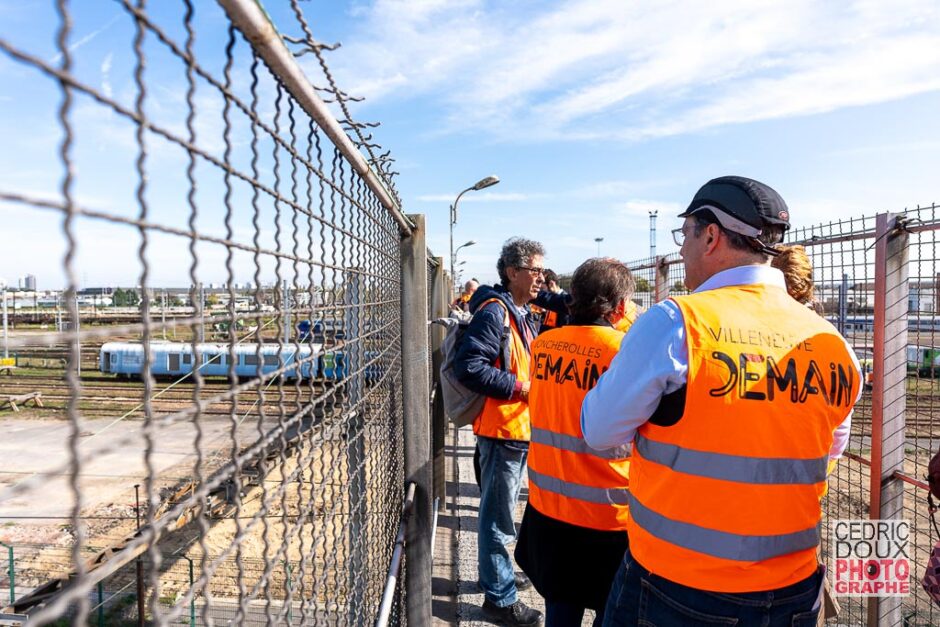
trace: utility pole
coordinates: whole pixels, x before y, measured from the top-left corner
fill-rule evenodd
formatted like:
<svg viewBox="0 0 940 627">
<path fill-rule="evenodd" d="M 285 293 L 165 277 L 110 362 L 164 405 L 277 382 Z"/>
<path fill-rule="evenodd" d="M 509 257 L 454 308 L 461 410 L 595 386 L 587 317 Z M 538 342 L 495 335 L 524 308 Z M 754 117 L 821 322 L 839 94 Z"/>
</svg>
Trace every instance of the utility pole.
<svg viewBox="0 0 940 627">
<path fill-rule="evenodd" d="M 7 299 L 7 291 L 5 281 L 0 286 L 0 290 L 2 290 L 3 328 L 3 343 L 4 359 L 9 358 L 8 343 L 8 322 Z"/>
</svg>

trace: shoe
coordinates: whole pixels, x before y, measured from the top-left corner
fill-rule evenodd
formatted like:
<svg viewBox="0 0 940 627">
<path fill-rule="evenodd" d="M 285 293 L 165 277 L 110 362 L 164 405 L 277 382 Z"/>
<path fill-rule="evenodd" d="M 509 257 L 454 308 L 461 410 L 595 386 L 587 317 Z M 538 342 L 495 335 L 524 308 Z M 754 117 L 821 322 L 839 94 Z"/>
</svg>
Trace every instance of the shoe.
<svg viewBox="0 0 940 627">
<path fill-rule="evenodd" d="M 523 601 L 518 601 L 506 607 L 499 607 L 492 603 L 488 600 L 484 600 L 482 608 L 484 616 L 493 622 L 502 625 L 524 627 L 534 627 L 542 624 L 543 618 L 542 612 L 529 607 Z"/>
<path fill-rule="evenodd" d="M 522 591 L 527 590 L 531 588 L 533 584 L 526 574 L 521 572 L 517 572 L 514 577 L 515 579 L 515 586 L 518 591 Z"/>
</svg>

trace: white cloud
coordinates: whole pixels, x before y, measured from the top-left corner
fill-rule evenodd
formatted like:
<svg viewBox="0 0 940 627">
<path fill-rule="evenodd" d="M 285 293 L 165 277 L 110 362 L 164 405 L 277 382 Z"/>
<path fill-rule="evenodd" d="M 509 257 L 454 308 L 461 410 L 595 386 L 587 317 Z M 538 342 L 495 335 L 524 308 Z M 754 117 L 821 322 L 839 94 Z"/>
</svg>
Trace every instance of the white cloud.
<svg viewBox="0 0 940 627">
<path fill-rule="evenodd" d="M 624 3 L 619 0 L 584 0 L 559 4 L 529 3 L 513 13 L 500 4 L 471 0 L 461 2 L 380 0 L 363 11 L 365 25 L 346 42 L 347 55 L 337 69 L 343 82 L 367 97 L 407 99 L 431 95 L 445 104 L 447 130 L 462 132 L 485 129 L 504 139 L 633 139 L 689 133 L 724 125 L 831 111 L 838 108 L 883 102 L 940 89 L 940 6 L 928 0 L 837 4 L 798 0 L 791 2 L 725 0 L 714 3 Z"/>
<path fill-rule="evenodd" d="M 100 70 L 101 72 L 101 84 L 103 93 L 110 99 L 113 95 L 113 89 L 111 83 L 110 76 L 113 59 L 113 53 L 109 52 L 102 62 Z"/>
<path fill-rule="evenodd" d="M 89 43 L 101 34 L 107 30 L 121 17 L 122 13 L 118 12 L 109 20 L 99 28 L 83 36 L 68 46 L 70 52 L 74 52 L 83 46 Z M 56 64 L 61 61 L 62 55 L 58 53 L 50 59 L 51 64 Z"/>
</svg>

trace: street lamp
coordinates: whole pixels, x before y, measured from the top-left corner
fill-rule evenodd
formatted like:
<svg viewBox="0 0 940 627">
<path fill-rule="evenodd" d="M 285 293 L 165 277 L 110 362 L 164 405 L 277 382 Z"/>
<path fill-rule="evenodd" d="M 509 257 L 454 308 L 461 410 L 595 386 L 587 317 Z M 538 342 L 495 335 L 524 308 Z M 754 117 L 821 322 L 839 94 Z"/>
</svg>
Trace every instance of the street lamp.
<svg viewBox="0 0 940 627">
<path fill-rule="evenodd" d="M 451 276 L 455 283 L 454 287 L 456 288 L 456 279 L 454 274 L 455 252 L 453 245 L 453 230 L 456 223 L 458 214 L 457 211 L 459 200 L 464 194 L 470 191 L 478 191 L 499 183 L 499 179 L 496 175 L 491 175 L 480 180 L 472 186 L 460 192 L 451 206 L 450 211 L 449 229 L 450 233 L 450 259 L 451 263 L 450 272 Z M 461 247 L 472 245 L 476 242 L 471 241 Z"/>
<path fill-rule="evenodd" d="M 597 256 L 600 257 L 600 243 L 605 240 L 604 239 L 603 237 L 597 237 L 593 239 L 597 244 Z"/>
</svg>

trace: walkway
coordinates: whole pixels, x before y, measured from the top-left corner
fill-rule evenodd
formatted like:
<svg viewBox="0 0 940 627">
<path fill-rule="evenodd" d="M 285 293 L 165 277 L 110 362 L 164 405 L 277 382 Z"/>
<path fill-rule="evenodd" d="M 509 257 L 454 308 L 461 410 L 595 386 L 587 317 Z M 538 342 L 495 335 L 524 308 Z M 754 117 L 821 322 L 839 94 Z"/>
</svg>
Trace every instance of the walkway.
<svg viewBox="0 0 940 627">
<path fill-rule="evenodd" d="M 469 427 L 460 429 L 456 449 L 451 438 L 454 430 L 448 426 L 447 459 L 447 501 L 443 510 L 439 512 L 435 544 L 434 567 L 432 586 L 434 625 L 490 626 L 480 610 L 484 597 L 477 587 L 477 517 L 480 493 L 474 478 L 472 458 L 474 447 L 474 437 Z M 543 600 L 533 588 L 520 593 L 520 598 L 528 604 L 544 611 Z M 516 521 L 520 523 L 528 492 L 525 480 L 517 511 Z M 583 625 L 592 625 L 593 613 L 588 610 Z M 454 459 L 457 459 L 457 477 L 454 472 Z"/>
</svg>

